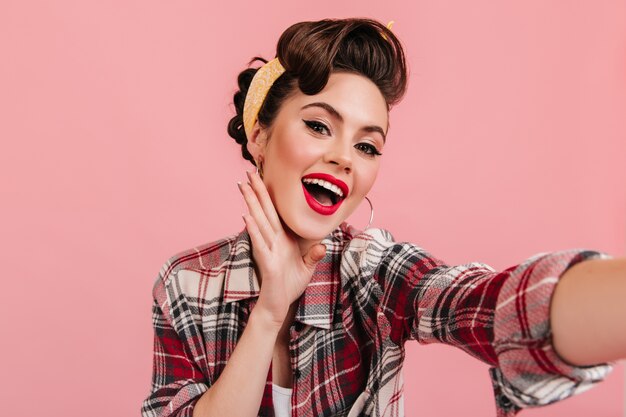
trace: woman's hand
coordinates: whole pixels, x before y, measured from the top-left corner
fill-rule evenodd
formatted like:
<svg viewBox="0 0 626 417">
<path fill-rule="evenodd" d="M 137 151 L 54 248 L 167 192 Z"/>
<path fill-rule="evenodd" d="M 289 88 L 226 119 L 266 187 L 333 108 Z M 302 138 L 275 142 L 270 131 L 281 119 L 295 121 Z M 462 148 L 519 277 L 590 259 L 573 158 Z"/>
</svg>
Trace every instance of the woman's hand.
<svg viewBox="0 0 626 417">
<path fill-rule="evenodd" d="M 247 173 L 250 182 L 245 184 L 238 183 L 247 205 L 250 213 L 243 216 L 252 244 L 253 259 L 257 267 L 261 282 L 260 296 L 254 309 L 261 309 L 267 313 L 270 321 L 278 327 L 282 326 L 291 305 L 303 293 L 311 278 L 317 264 L 325 255 L 326 249 L 323 244 L 314 244 L 303 257 L 293 232 L 287 233 L 283 228 L 270 196 L 262 180 L 256 173 Z"/>
</svg>

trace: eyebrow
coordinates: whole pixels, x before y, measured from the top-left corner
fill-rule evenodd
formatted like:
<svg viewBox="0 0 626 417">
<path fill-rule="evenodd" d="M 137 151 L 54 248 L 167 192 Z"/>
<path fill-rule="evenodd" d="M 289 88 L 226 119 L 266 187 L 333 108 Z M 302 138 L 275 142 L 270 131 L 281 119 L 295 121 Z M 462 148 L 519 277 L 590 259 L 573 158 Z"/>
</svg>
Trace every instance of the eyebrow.
<svg viewBox="0 0 626 417">
<path fill-rule="evenodd" d="M 340 121 L 343 122 L 344 120 L 341 114 L 333 107 L 329 104 L 324 102 L 314 102 L 306 105 L 301 108 L 301 110 L 311 107 L 319 107 L 325 110 Z M 368 132 L 377 132 L 381 134 L 383 139 L 384 144 L 386 141 L 386 135 L 384 131 L 380 126 L 374 125 L 369 125 L 361 128 L 360 130 Z"/>
</svg>

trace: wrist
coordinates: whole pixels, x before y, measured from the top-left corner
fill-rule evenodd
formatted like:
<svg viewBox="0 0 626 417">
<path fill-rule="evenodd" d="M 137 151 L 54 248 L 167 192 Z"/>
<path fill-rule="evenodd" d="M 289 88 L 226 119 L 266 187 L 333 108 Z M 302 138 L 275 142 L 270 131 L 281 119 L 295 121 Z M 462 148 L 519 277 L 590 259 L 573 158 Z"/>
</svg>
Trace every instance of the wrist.
<svg viewBox="0 0 626 417">
<path fill-rule="evenodd" d="M 250 314 L 249 323 L 254 323 L 253 325 L 263 328 L 267 332 L 271 334 L 275 334 L 277 336 L 283 324 L 283 321 L 276 320 L 276 319 L 269 311 L 265 309 L 261 306 L 257 304 L 252 310 Z"/>
</svg>

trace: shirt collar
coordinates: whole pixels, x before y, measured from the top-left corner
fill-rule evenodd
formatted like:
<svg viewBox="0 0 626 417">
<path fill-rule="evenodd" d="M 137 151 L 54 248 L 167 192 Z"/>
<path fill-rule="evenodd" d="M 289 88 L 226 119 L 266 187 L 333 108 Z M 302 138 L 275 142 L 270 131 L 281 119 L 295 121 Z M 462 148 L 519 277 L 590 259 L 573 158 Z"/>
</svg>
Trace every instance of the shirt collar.
<svg viewBox="0 0 626 417">
<path fill-rule="evenodd" d="M 354 229 L 348 223 L 344 222 L 321 241 L 326 247 L 326 256 L 318 264 L 310 282 L 299 300 L 295 320 L 310 325 L 326 329 L 330 329 L 333 322 L 335 308 L 339 297 L 340 281 L 340 260 L 343 248 L 350 241 Z M 252 259 L 250 237 L 245 227 L 236 237 L 223 268 L 225 274 L 223 294 L 223 302 L 228 303 L 258 297 L 260 288 L 257 276 Z"/>
</svg>

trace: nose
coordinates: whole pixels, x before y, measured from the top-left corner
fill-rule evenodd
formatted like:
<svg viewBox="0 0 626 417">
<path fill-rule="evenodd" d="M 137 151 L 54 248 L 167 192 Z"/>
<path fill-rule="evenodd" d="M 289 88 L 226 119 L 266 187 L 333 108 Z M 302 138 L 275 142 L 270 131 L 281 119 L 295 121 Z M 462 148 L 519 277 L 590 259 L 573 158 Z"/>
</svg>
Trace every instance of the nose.
<svg viewBox="0 0 626 417">
<path fill-rule="evenodd" d="M 324 161 L 338 166 L 347 173 L 350 173 L 352 169 L 352 165 L 351 146 L 349 143 L 343 143 L 339 139 L 329 148 L 324 157 Z"/>
</svg>

